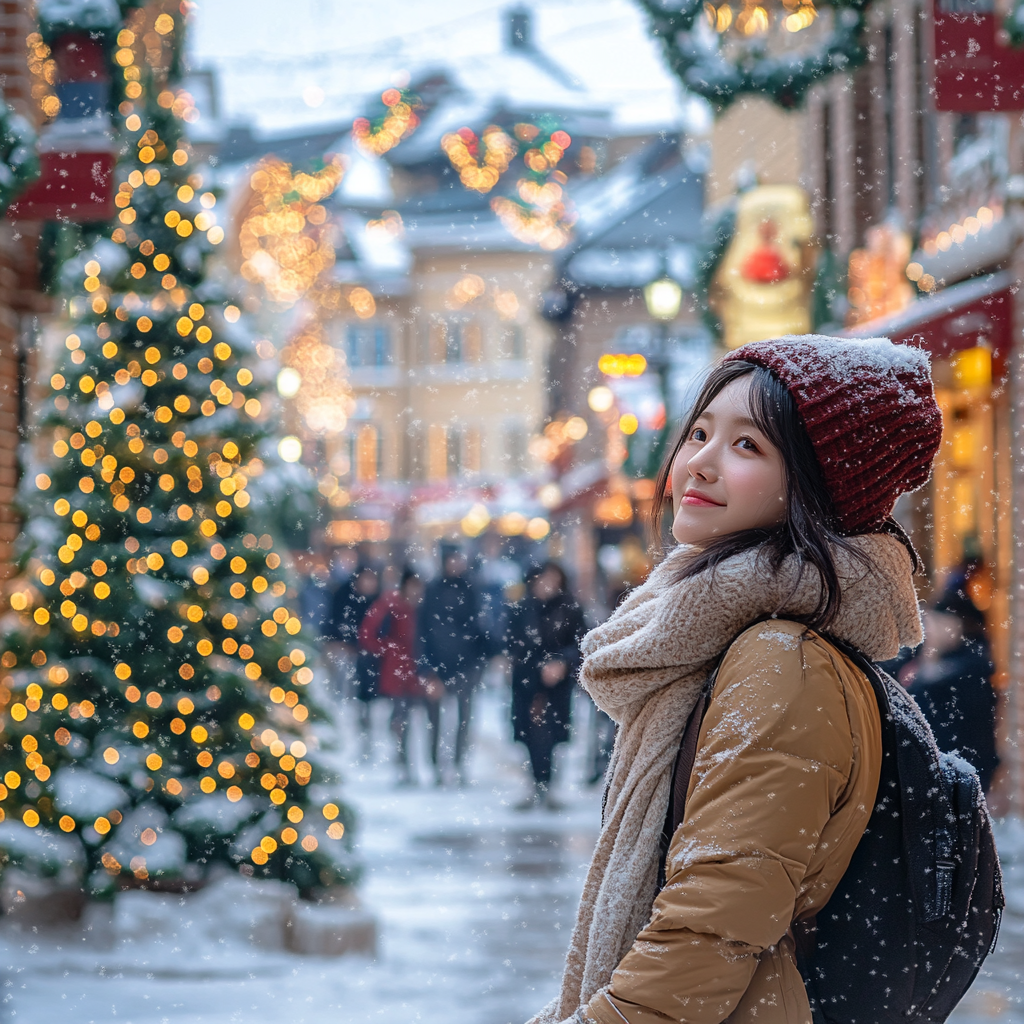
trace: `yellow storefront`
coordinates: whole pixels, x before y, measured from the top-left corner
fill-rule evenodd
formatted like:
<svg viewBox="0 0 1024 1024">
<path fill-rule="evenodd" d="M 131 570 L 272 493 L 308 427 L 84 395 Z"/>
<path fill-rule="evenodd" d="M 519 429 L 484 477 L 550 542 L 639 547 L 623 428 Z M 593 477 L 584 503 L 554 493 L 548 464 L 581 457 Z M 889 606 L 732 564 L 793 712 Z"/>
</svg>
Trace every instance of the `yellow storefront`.
<svg viewBox="0 0 1024 1024">
<path fill-rule="evenodd" d="M 848 333 L 854 336 L 886 336 L 897 342 L 919 345 L 931 353 L 936 395 L 943 417 L 943 438 L 930 483 L 918 493 L 902 499 L 896 511 L 922 557 L 927 578 L 919 582 L 919 591 L 925 600 L 937 595 L 955 573 L 966 572 L 969 595 L 984 613 L 996 668 L 994 684 L 1005 695 L 1023 681 L 1013 678 L 1011 607 L 1013 562 L 1012 443 L 1008 361 L 1011 346 L 1012 300 L 1008 275 L 994 274 L 953 286 L 916 302 L 900 314 L 861 325 Z M 1012 726 L 1004 713 L 1002 748 L 1005 753 Z M 1005 713 L 1013 703 L 1004 699 L 1001 704 Z"/>
</svg>

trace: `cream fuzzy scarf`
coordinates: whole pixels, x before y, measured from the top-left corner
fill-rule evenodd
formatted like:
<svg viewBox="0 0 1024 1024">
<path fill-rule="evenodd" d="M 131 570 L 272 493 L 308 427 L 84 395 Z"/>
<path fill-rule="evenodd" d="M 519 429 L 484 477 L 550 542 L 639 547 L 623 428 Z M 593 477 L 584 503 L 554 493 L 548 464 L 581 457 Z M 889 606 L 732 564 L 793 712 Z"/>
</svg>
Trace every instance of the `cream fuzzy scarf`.
<svg viewBox="0 0 1024 1024">
<path fill-rule="evenodd" d="M 609 981 L 612 973 L 649 918 L 656 883 L 659 843 L 667 806 L 671 772 L 683 728 L 706 676 L 727 644 L 750 622 L 773 613 L 798 617 L 814 610 L 821 589 L 816 571 L 806 571 L 790 600 L 782 601 L 792 591 L 797 567 L 792 556 L 775 575 L 758 559 L 759 549 L 751 549 L 681 583 L 673 580 L 688 549 L 676 549 L 612 615 L 584 638 L 580 682 L 596 702 L 619 726 L 609 769 L 603 825 L 585 883 L 559 995 L 529 1024 L 553 1024 L 570 1017 Z M 909 555 L 904 545 L 891 536 L 879 534 L 853 538 L 853 543 L 872 560 L 871 570 L 841 551 L 836 558 L 843 589 L 841 612 L 830 630 L 877 661 L 894 657 L 901 646 L 915 646 L 921 641 L 921 626 Z"/>
</svg>

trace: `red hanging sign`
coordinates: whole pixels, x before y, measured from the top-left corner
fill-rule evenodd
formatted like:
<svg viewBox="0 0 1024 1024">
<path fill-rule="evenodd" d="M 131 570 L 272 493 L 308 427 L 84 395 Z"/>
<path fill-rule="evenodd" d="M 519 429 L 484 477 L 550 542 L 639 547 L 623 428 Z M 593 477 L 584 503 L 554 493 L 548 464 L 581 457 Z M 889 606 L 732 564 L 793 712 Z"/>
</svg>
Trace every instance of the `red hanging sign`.
<svg viewBox="0 0 1024 1024">
<path fill-rule="evenodd" d="M 42 130 L 39 139 L 40 175 L 8 208 L 6 216 L 12 219 L 94 222 L 109 220 L 115 217 L 113 173 L 117 155 L 109 113 L 110 74 L 103 44 L 86 33 L 69 32 L 57 39 L 52 48 L 60 80 L 54 84 L 61 108 L 57 119 Z"/>
<path fill-rule="evenodd" d="M 1001 27 L 1001 16 L 996 12 L 993 0 L 933 0 L 936 110 L 965 113 L 1023 110 L 1024 106 L 1024 48 L 1016 49 L 1006 44 Z"/>
</svg>

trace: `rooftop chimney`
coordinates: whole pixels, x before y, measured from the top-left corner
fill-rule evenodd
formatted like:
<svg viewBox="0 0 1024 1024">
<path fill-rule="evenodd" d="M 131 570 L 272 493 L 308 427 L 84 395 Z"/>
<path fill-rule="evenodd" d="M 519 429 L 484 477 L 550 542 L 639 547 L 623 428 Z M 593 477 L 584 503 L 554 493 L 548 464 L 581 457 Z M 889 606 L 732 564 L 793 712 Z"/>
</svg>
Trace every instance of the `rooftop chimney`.
<svg viewBox="0 0 1024 1024">
<path fill-rule="evenodd" d="M 507 11 L 507 43 L 509 48 L 515 50 L 531 50 L 533 46 L 531 18 L 531 11 L 526 8 L 518 7 Z"/>
</svg>

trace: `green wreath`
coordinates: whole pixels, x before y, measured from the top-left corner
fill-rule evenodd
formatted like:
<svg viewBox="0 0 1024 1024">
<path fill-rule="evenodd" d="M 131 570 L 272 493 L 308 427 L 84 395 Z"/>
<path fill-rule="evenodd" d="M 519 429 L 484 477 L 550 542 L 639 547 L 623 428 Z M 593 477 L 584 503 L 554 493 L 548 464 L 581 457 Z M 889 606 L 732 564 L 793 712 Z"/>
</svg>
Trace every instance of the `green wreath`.
<svg viewBox="0 0 1024 1024">
<path fill-rule="evenodd" d="M 1015 0 L 1009 11 L 1004 18 L 1002 27 L 1006 34 L 1007 42 L 1014 47 L 1021 47 L 1024 43 L 1024 0 Z"/>
<path fill-rule="evenodd" d="M 27 120 L 16 113 L 0 98 L 0 215 L 4 212 L 25 187 L 39 176 L 40 164 L 36 149 L 36 134 Z"/>
<path fill-rule="evenodd" d="M 793 109 L 801 105 L 809 88 L 831 74 L 852 69 L 865 61 L 867 54 L 863 41 L 866 10 L 871 0 L 839 0 L 830 4 L 834 12 L 834 24 L 827 38 L 818 47 L 802 53 L 769 56 L 763 44 L 753 43 L 741 61 L 734 63 L 724 57 L 719 39 L 703 37 L 693 30 L 698 18 L 705 16 L 705 0 L 675 0 L 670 8 L 655 0 L 636 0 L 649 16 L 649 33 L 660 40 L 669 67 L 689 92 L 705 97 L 719 113 L 742 94 L 762 94 L 784 109 Z"/>
</svg>

